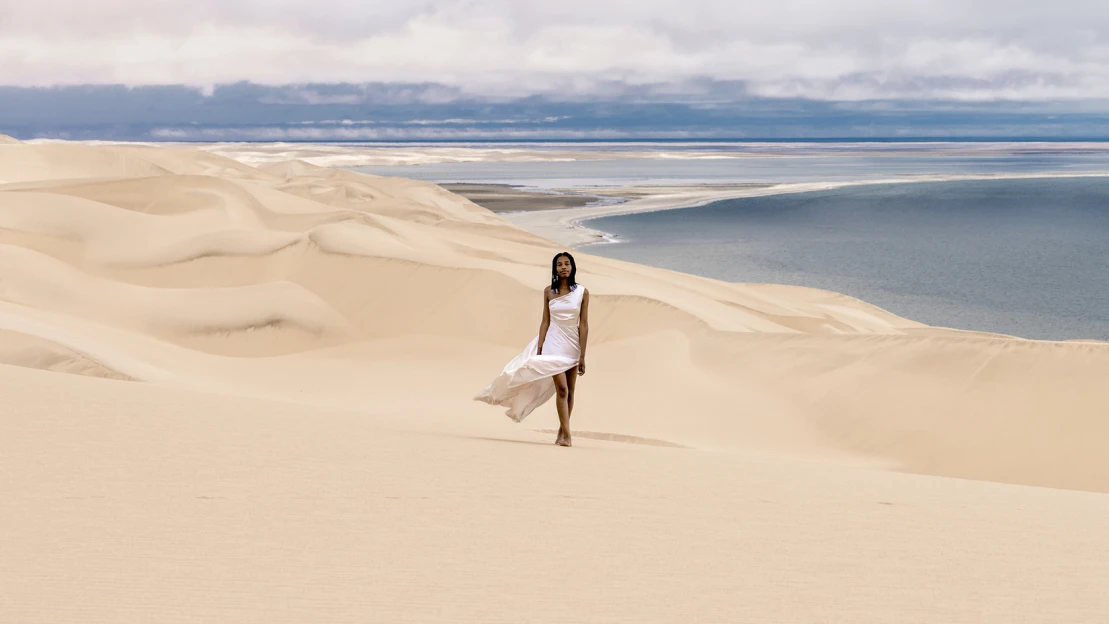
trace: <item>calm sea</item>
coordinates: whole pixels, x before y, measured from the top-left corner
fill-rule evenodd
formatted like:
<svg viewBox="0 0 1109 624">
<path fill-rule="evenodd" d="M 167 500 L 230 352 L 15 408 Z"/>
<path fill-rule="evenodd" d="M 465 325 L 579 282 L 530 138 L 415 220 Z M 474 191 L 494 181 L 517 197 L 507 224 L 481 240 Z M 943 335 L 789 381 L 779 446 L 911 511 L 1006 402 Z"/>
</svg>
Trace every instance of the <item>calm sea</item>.
<svg viewBox="0 0 1109 624">
<path fill-rule="evenodd" d="M 1046 178 L 872 185 L 833 190 L 721 201 L 698 208 L 595 219 L 588 226 L 615 234 L 621 243 L 588 246 L 590 253 L 731 281 L 780 283 L 815 287 L 849 294 L 911 319 L 938 326 L 995 332 L 1040 339 L 1109 338 L 1109 178 Z"/>
</svg>

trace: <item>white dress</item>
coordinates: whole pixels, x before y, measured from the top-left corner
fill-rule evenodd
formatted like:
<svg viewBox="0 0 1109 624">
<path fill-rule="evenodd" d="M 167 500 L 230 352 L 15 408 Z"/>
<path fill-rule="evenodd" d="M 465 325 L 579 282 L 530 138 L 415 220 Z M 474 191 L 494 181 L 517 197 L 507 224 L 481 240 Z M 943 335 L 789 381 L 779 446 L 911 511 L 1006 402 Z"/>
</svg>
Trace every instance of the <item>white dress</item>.
<svg viewBox="0 0 1109 624">
<path fill-rule="evenodd" d="M 550 314 L 550 323 L 543 346 L 542 355 L 537 355 L 538 336 L 532 340 L 526 348 L 506 365 L 500 375 L 475 396 L 474 400 L 507 407 L 506 416 L 519 423 L 535 409 L 551 398 L 556 393 L 552 377 L 577 366 L 580 358 L 579 322 L 581 306 L 586 289 L 578 283 L 568 294 L 553 298 L 548 303 Z"/>
</svg>

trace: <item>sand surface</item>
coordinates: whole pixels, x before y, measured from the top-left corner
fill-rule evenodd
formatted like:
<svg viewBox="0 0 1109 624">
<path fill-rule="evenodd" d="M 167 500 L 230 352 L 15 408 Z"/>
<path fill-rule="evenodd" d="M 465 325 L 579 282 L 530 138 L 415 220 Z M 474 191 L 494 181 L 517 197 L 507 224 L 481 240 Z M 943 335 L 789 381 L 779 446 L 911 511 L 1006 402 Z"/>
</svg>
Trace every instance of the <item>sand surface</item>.
<svg viewBox="0 0 1109 624">
<path fill-rule="evenodd" d="M 440 185 L 451 192 L 462 196 L 495 213 L 505 213 L 509 212 L 577 208 L 596 202 L 605 198 L 595 195 L 588 195 L 568 190 L 564 191 L 542 191 L 514 185 L 500 184 L 452 183 Z"/>
<path fill-rule="evenodd" d="M 546 405 L 519 426 L 471 397 L 536 333 L 551 255 L 562 248 L 432 184 L 286 162 L 257 167 L 193 149 L 24 143 L 0 145 L 0 393 L 0 612 L 5 622 L 1043 622 L 1102 622 L 1109 609 L 1109 384 L 1109 344 L 1034 341 L 925 327 L 843 295 L 798 287 L 726 283 L 579 254 L 580 275 L 593 297 L 589 374 L 580 383 L 574 449 L 553 447 L 554 406 Z"/>
</svg>

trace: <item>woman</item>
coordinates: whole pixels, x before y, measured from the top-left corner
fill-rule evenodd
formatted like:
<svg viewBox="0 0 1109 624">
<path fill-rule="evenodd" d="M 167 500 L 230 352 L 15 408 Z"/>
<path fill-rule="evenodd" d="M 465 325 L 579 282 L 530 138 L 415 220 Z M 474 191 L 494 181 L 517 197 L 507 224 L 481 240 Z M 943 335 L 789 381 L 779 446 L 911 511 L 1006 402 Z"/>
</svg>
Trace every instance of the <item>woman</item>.
<svg viewBox="0 0 1109 624">
<path fill-rule="evenodd" d="M 551 284 L 544 291 L 543 314 L 538 336 L 518 355 L 506 365 L 501 374 L 476 396 L 475 400 L 508 407 L 506 414 L 516 422 L 521 422 L 530 412 L 555 395 L 560 427 L 555 443 L 560 446 L 571 446 L 569 423 L 574 404 L 574 396 L 577 378 L 585 373 L 585 354 L 588 335 L 588 291 L 576 281 L 576 263 L 571 254 L 562 251 L 553 258 Z"/>
</svg>

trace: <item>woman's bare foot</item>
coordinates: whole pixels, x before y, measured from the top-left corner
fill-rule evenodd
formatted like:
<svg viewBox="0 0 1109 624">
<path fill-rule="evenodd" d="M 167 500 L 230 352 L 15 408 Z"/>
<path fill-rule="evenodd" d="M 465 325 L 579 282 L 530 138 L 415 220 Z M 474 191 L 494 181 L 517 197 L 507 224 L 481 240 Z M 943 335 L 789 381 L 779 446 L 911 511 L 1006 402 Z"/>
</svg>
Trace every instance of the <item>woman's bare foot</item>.
<svg viewBox="0 0 1109 624">
<path fill-rule="evenodd" d="M 570 436 L 568 432 L 564 432 L 560 430 L 556 439 L 555 444 L 559 446 L 570 447 L 571 445 L 571 440 Z"/>
</svg>

